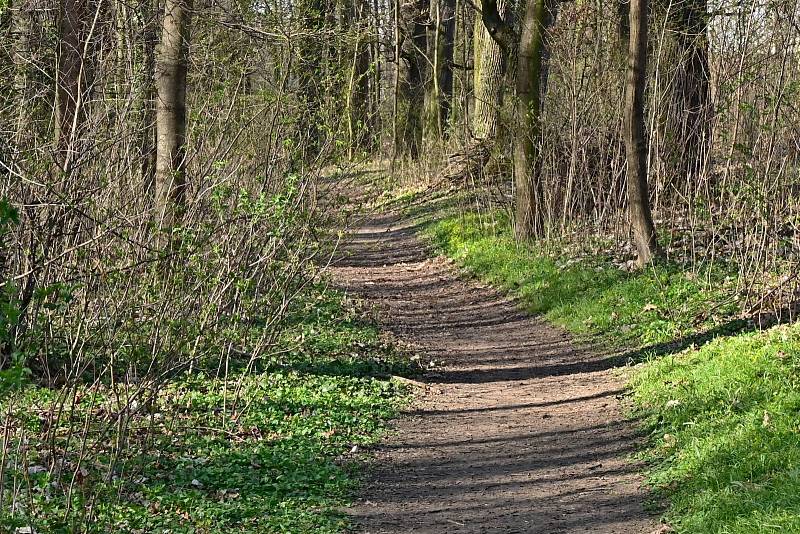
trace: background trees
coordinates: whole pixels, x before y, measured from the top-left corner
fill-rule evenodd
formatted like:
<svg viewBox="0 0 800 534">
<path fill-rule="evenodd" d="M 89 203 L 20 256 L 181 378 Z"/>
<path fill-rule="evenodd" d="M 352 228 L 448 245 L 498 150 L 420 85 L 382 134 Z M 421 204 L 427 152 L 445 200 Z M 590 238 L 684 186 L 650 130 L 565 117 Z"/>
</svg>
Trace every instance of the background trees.
<svg viewBox="0 0 800 534">
<path fill-rule="evenodd" d="M 459 0 L 330 0 L 237 2 L 41 0 L 0 1 L 0 198 L 16 211 L 3 210 L 3 304 L 9 311 L 0 368 L 8 367 L 19 354 L 41 383 L 51 385 L 134 376 L 153 393 L 164 376 L 191 368 L 224 369 L 231 354 L 245 354 L 245 368 L 269 351 L 295 294 L 312 282 L 329 244 L 322 237 L 319 206 L 329 204 L 320 170 L 395 157 L 395 175 L 455 192 L 471 206 L 513 214 L 518 240 L 543 248 L 594 247 L 625 267 L 662 256 L 689 271 L 732 261 L 745 306 L 782 308 L 796 300 L 799 210 L 798 15 L 797 2 L 659 2 L 603 3 L 487 0 L 478 4 Z M 242 333 L 247 315 L 271 326 L 254 338 Z"/>
</svg>

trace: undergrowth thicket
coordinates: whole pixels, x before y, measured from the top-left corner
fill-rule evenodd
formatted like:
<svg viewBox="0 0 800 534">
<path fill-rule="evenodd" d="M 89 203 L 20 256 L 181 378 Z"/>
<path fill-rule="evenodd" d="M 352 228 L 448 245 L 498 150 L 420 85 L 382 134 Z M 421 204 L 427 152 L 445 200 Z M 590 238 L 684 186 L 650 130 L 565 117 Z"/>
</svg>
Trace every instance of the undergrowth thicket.
<svg viewBox="0 0 800 534">
<path fill-rule="evenodd" d="M 338 507 L 346 503 L 356 479 L 352 461 L 360 458 L 359 447 L 373 443 L 405 398 L 404 385 L 380 378 L 411 370 L 407 360 L 375 328 L 363 322 L 353 304 L 334 291 L 316 285 L 293 302 L 279 344 L 284 350 L 248 369 L 230 370 L 227 375 L 201 372 L 176 376 L 145 398 L 130 396 L 114 382 L 77 385 L 65 417 L 54 419 L 46 412 L 58 404 L 59 391 L 29 383 L 2 401 L 7 452 L 0 475 L 15 482 L 14 500 L 0 510 L 0 531 L 31 526 L 39 532 L 234 532 L 340 532 L 348 523 Z M 76 426 L 91 437 L 91 450 L 74 437 Z M 109 431 L 107 421 L 122 417 L 124 432 Z"/>
</svg>

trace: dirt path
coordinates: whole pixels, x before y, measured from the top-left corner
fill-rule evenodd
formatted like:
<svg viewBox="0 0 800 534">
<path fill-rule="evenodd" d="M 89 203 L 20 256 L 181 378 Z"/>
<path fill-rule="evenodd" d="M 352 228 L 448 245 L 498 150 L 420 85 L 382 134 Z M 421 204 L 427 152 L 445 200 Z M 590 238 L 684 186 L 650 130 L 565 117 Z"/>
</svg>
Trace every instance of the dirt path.
<svg viewBox="0 0 800 534">
<path fill-rule="evenodd" d="M 620 414 L 617 399 L 622 384 L 610 373 L 616 359 L 577 347 L 562 331 L 522 312 L 508 298 L 473 281 L 464 280 L 445 260 L 434 258 L 409 227 L 393 215 L 379 216 L 357 231 L 334 270 L 334 277 L 343 288 L 377 305 L 381 324 L 443 366 L 421 379 L 430 385 L 413 412 L 399 421 L 396 432 L 378 449 L 375 465 L 362 497 L 350 512 L 365 533 L 560 533 L 564 532 L 647 533 L 657 528 L 656 521 L 643 510 L 639 477 L 628 461 L 635 436 Z"/>
</svg>

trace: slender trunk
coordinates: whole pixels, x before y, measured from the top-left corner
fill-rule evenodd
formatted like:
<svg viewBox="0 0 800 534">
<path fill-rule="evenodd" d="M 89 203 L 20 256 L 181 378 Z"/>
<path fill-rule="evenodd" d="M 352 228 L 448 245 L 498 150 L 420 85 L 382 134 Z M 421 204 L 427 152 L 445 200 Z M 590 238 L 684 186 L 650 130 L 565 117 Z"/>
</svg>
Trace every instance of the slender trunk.
<svg viewBox="0 0 800 534">
<path fill-rule="evenodd" d="M 155 53 L 158 43 L 157 30 L 159 19 L 157 15 L 159 6 L 159 0 L 143 0 L 138 6 L 144 22 L 142 51 L 143 63 L 143 77 L 141 89 L 141 111 L 139 151 L 144 192 L 153 195 L 155 184 L 156 158 L 156 108 L 155 66 L 156 62 Z"/>
<path fill-rule="evenodd" d="M 662 254 L 657 241 L 657 236 L 651 214 L 647 177 L 647 169 L 648 145 L 645 127 L 644 106 L 647 60 L 648 0 L 630 0 L 630 35 L 626 90 L 625 125 L 624 129 L 627 160 L 627 186 L 630 220 L 640 265 L 648 264 Z"/>
<path fill-rule="evenodd" d="M 156 72 L 157 99 L 156 114 L 157 140 L 156 175 L 156 199 L 162 228 L 168 228 L 176 224 L 185 204 L 186 174 L 186 152 L 185 145 L 186 123 L 186 83 L 188 67 L 189 29 L 192 8 L 191 0 L 167 0 L 162 27 L 162 38 L 158 53 Z"/>
<path fill-rule="evenodd" d="M 543 204 L 543 192 L 540 177 L 540 166 L 539 157 L 541 142 L 541 89 L 546 11 L 545 0 L 528 0 L 520 38 L 518 67 L 516 84 L 517 98 L 517 125 L 515 133 L 514 154 L 515 198 L 515 234 L 520 241 L 542 236 L 544 229 Z"/>
<path fill-rule="evenodd" d="M 29 81 L 30 70 L 28 66 L 30 59 L 30 35 L 33 25 L 31 9 L 24 0 L 17 0 L 11 7 L 11 25 L 13 36 L 12 60 L 14 65 L 14 104 L 17 110 L 16 124 L 14 130 L 15 144 L 20 147 L 24 138 L 30 135 L 31 126 L 30 122 Z"/>
<path fill-rule="evenodd" d="M 57 116 L 56 145 L 59 163 L 64 171 L 68 172 L 76 156 L 79 133 L 79 126 L 82 121 L 83 72 L 83 49 L 85 34 L 85 25 L 88 14 L 86 0 L 64 0 L 61 6 L 59 25 L 59 41 L 57 79 Z"/>
<path fill-rule="evenodd" d="M 455 0 L 439 0 L 441 7 L 439 14 L 440 19 L 439 24 L 440 30 L 438 71 L 439 103 L 439 120 L 441 129 L 445 137 L 449 134 L 452 108 L 453 92 L 453 78 L 454 46 L 456 19 L 456 9 Z"/>
<path fill-rule="evenodd" d="M 393 141 L 392 164 L 401 152 L 401 148 L 399 134 L 399 112 L 401 67 L 400 50 L 401 43 L 400 28 L 400 0 L 394 0 L 393 4 L 394 26 L 394 54 L 395 71 L 393 93 L 392 125 L 393 129 Z"/>
<path fill-rule="evenodd" d="M 430 5 L 431 33 L 428 40 L 428 55 L 429 59 L 432 64 L 432 74 L 431 78 L 430 91 L 426 99 L 426 112 L 428 116 L 427 124 L 429 132 L 432 136 L 438 139 L 442 138 L 441 111 L 439 106 L 440 98 L 440 88 L 439 83 L 440 79 L 441 59 L 440 49 L 441 35 L 441 8 L 439 0 L 432 0 Z"/>
</svg>

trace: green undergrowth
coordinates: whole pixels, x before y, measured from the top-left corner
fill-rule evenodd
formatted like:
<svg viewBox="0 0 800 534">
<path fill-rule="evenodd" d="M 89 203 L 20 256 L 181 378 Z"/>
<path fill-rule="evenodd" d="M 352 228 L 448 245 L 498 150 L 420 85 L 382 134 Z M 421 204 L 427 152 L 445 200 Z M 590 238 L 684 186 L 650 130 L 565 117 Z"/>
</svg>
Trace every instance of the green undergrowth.
<svg viewBox="0 0 800 534">
<path fill-rule="evenodd" d="M 730 318 L 736 309 L 736 301 L 729 296 L 728 281 L 722 272 L 710 270 L 700 274 L 685 271 L 676 266 L 662 265 L 631 273 L 615 267 L 604 257 L 588 256 L 579 260 L 554 253 L 543 253 L 534 247 L 516 244 L 508 220 L 500 215 L 487 216 L 468 214 L 450 216 L 427 225 L 426 233 L 442 253 L 453 259 L 469 272 L 482 279 L 515 295 L 530 312 L 542 314 L 551 321 L 580 336 L 590 336 L 619 345 L 632 345 L 638 348 L 666 343 L 714 328 L 736 327 L 737 323 L 730 324 Z M 551 243 L 550 250 L 558 250 Z"/>
<path fill-rule="evenodd" d="M 15 487 L 13 503 L 0 509 L 0 533 L 31 526 L 38 532 L 256 532 L 313 533 L 342 532 L 348 525 L 342 510 L 355 486 L 363 447 L 373 444 L 407 398 L 407 388 L 390 377 L 415 371 L 409 360 L 372 326 L 363 322 L 357 309 L 336 292 L 319 288 L 297 303 L 272 356 L 249 371 L 192 372 L 166 381 L 152 398 L 129 400 L 136 384 L 79 385 L 55 428 L 43 428 L 44 412 L 59 405 L 64 392 L 30 385 L 0 401 L 2 412 L 13 430 L 5 470 L 6 488 Z M 108 432 L 108 420 L 117 421 Z"/>
<path fill-rule="evenodd" d="M 689 348 L 679 353 L 654 359 L 633 373 L 631 383 L 636 411 L 649 435 L 648 446 L 643 454 L 649 465 L 648 482 L 672 503 L 666 516 L 677 531 L 693 533 L 775 533 L 800 532 L 800 324 L 776 327 L 767 331 L 716 339 L 699 348 Z"/>
<path fill-rule="evenodd" d="M 732 295 L 731 280 L 721 268 L 694 274 L 669 263 L 630 273 L 615 267 L 607 257 L 588 255 L 570 257 L 569 248 L 550 245 L 548 252 L 515 243 L 506 217 L 495 215 L 487 216 L 473 213 L 430 218 L 425 233 L 439 250 L 475 276 L 516 296 L 522 305 L 575 334 L 624 349 L 634 366 L 629 370 L 633 417 L 638 418 L 648 437 L 641 453 L 654 494 L 667 505 L 665 517 L 678 533 L 726 533 L 800 532 L 800 325 L 779 326 L 764 332 L 754 332 L 747 322 L 735 319 L 738 314 L 737 300 Z"/>
</svg>

